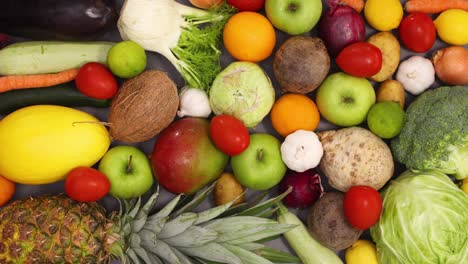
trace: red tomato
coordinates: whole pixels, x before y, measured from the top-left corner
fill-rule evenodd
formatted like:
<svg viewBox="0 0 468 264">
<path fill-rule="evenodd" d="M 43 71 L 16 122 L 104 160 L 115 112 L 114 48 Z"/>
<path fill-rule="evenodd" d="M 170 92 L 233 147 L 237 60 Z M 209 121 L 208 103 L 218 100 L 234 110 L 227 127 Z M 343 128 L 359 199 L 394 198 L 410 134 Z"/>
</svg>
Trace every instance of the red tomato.
<svg viewBox="0 0 468 264">
<path fill-rule="evenodd" d="M 96 201 L 102 198 L 107 195 L 110 189 L 111 185 L 106 175 L 99 171 L 93 168 L 85 167 L 76 167 L 68 173 L 65 182 L 65 191 L 68 196 L 73 199 L 80 202 L 91 202 Z"/>
<path fill-rule="evenodd" d="M 265 0 L 227 0 L 227 3 L 233 6 L 239 10 L 240 11 L 257 11 L 263 8 L 264 6 Z"/>
<path fill-rule="evenodd" d="M 369 43 L 365 42 L 357 42 L 347 46 L 342 50 L 341 50 L 336 59 L 336 62 L 340 69 L 346 73 L 357 77 L 361 77 L 365 78 L 370 77 L 378 73 L 382 66 L 382 54 L 379 48 Z"/>
<path fill-rule="evenodd" d="M 382 209 L 382 200 L 380 195 L 378 191 L 371 187 L 367 186 L 353 186 L 345 194 L 343 207 L 345 216 L 349 223 L 354 227 L 362 230 L 367 229 L 375 224 L 378 220 L 380 216 Z"/>
<path fill-rule="evenodd" d="M 226 154 L 231 156 L 239 154 L 245 150 L 249 146 L 250 142 L 250 136 L 248 130 L 245 126 L 242 121 L 232 116 L 228 115 L 219 115 L 212 118 L 210 125 L 210 135 L 212 140 L 216 147 Z"/>
<path fill-rule="evenodd" d="M 78 90 L 87 96 L 98 99 L 109 99 L 116 95 L 118 89 L 118 85 L 116 80 L 112 73 L 102 64 L 94 62 L 90 62 L 83 65 L 80 69 L 75 81 Z"/>
<path fill-rule="evenodd" d="M 411 51 L 419 53 L 423 53 L 429 51 L 435 43 L 436 37 L 436 30 L 433 22 L 430 16 L 426 14 L 422 13 L 411 13 L 403 18 L 399 25 L 398 32 L 401 41 L 405 47 Z"/>
</svg>

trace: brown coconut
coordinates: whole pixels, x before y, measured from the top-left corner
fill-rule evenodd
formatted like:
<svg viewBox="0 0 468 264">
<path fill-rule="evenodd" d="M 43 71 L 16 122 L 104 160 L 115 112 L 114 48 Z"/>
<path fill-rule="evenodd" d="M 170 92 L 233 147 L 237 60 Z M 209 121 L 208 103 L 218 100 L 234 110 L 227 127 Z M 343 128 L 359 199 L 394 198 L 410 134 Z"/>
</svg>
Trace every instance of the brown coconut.
<svg viewBox="0 0 468 264">
<path fill-rule="evenodd" d="M 296 36 L 288 39 L 283 43 L 275 54 L 273 64 L 273 72 L 283 92 L 289 92 L 305 94 L 314 91 L 323 82 L 330 70 L 330 58 L 324 42 L 318 37 Z"/>
<path fill-rule="evenodd" d="M 125 81 L 112 101 L 108 120 L 110 124 L 110 134 L 113 139 L 129 143 L 134 143 L 148 140 L 155 136 L 166 127 L 174 120 L 179 104 L 179 98 L 176 84 L 172 81 L 166 73 L 156 70 L 148 70 L 135 77 Z"/>
<path fill-rule="evenodd" d="M 383 187 L 388 180 L 393 176 L 394 170 L 394 163 L 390 148 L 385 142 L 370 131 L 364 128 L 358 127 L 350 127 L 337 130 L 322 131 L 317 133 L 324 150 L 324 154 L 320 162 L 320 168 L 327 178 L 330 186 L 340 191 L 345 192 L 352 186 L 357 185 L 364 185 L 372 187 L 377 190 Z"/>
</svg>

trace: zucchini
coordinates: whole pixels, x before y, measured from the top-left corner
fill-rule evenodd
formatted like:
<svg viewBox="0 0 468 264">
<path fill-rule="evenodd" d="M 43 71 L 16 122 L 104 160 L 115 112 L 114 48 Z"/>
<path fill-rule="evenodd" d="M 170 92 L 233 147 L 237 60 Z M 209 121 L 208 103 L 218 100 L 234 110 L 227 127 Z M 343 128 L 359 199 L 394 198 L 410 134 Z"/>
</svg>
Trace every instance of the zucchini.
<svg viewBox="0 0 468 264">
<path fill-rule="evenodd" d="M 0 93 L 0 115 L 5 115 L 24 107 L 34 105 L 46 104 L 73 107 L 79 107 L 86 106 L 104 108 L 110 105 L 111 100 L 94 99 L 83 94 L 77 89 L 73 82 L 70 82 L 54 86 L 41 88 L 24 89 L 14 90 L 2 93 Z"/>
<path fill-rule="evenodd" d="M 43 40 L 47 39 L 64 40 L 86 40 L 93 39 L 105 30 L 115 26 L 118 16 L 116 0 L 40 0 L 2 0 L 2 5 L 0 9 L 0 32 L 31 39 L 36 39 Z"/>
<path fill-rule="evenodd" d="M 108 51 L 114 43 L 101 41 L 83 42 L 51 41 L 26 41 L 12 44 L 0 50 L 0 75 L 15 75 L 38 74 L 54 73 L 74 68 L 78 68 L 88 62 L 98 62 L 106 65 Z"/>
</svg>

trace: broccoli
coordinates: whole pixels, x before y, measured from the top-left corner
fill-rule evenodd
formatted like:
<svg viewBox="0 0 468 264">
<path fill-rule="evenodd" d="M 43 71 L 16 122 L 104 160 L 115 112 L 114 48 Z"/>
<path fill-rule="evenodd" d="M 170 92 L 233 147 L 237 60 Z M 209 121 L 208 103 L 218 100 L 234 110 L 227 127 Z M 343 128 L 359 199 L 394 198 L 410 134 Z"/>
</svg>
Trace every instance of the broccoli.
<svg viewBox="0 0 468 264">
<path fill-rule="evenodd" d="M 406 165 L 407 168 L 415 170 L 435 169 L 444 173 L 453 175 L 457 179 L 462 179 L 468 177 L 468 87 L 458 86 L 450 87 L 446 86 L 426 91 L 416 98 L 409 106 L 406 111 L 404 124 L 400 134 L 391 141 L 391 148 L 395 159 L 400 162 Z"/>
</svg>

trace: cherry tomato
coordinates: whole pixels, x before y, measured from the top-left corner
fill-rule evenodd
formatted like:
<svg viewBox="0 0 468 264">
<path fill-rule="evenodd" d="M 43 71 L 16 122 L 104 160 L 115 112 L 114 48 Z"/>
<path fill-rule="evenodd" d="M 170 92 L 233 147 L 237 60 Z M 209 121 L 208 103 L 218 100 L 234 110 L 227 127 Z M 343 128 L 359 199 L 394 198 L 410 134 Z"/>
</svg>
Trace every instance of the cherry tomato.
<svg viewBox="0 0 468 264">
<path fill-rule="evenodd" d="M 362 230 L 367 229 L 375 224 L 378 220 L 380 216 L 382 209 L 382 200 L 380 195 L 378 191 L 371 187 L 367 186 L 352 186 L 345 194 L 343 207 L 345 216 L 349 223 L 354 227 Z"/>
<path fill-rule="evenodd" d="M 250 136 L 248 130 L 245 126 L 242 121 L 232 116 L 228 115 L 219 115 L 212 118 L 210 125 L 210 135 L 216 147 L 226 154 L 232 156 L 239 154 L 245 150 L 249 146 L 250 142 Z"/>
<path fill-rule="evenodd" d="M 346 73 L 357 77 L 361 77 L 365 78 L 370 77 L 378 73 L 382 66 L 382 54 L 379 48 L 370 43 L 364 42 L 357 42 L 349 45 L 344 48 L 338 55 L 336 59 L 336 62 L 340 69 Z"/>
<path fill-rule="evenodd" d="M 76 75 L 75 83 L 79 91 L 87 96 L 98 99 L 109 99 L 116 95 L 118 89 L 118 85 L 116 80 L 112 73 L 102 64 L 94 62 L 90 62 L 85 64 L 81 67 L 77 76 Z"/>
<path fill-rule="evenodd" d="M 429 51 L 435 43 L 436 37 L 436 30 L 433 22 L 430 16 L 426 14 L 422 13 L 411 13 L 403 18 L 399 26 L 398 31 L 399 37 L 402 43 L 405 47 L 411 51 L 419 53 L 423 53 Z"/>
<path fill-rule="evenodd" d="M 80 202 L 91 202 L 96 201 L 102 198 L 107 195 L 110 189 L 111 185 L 106 175 L 99 171 L 93 168 L 85 167 L 76 167 L 68 173 L 65 182 L 65 191 L 68 196 L 73 199 Z"/>
<path fill-rule="evenodd" d="M 263 8 L 264 6 L 265 0 L 227 0 L 227 3 L 233 6 L 239 10 L 237 11 L 257 11 Z"/>
</svg>

